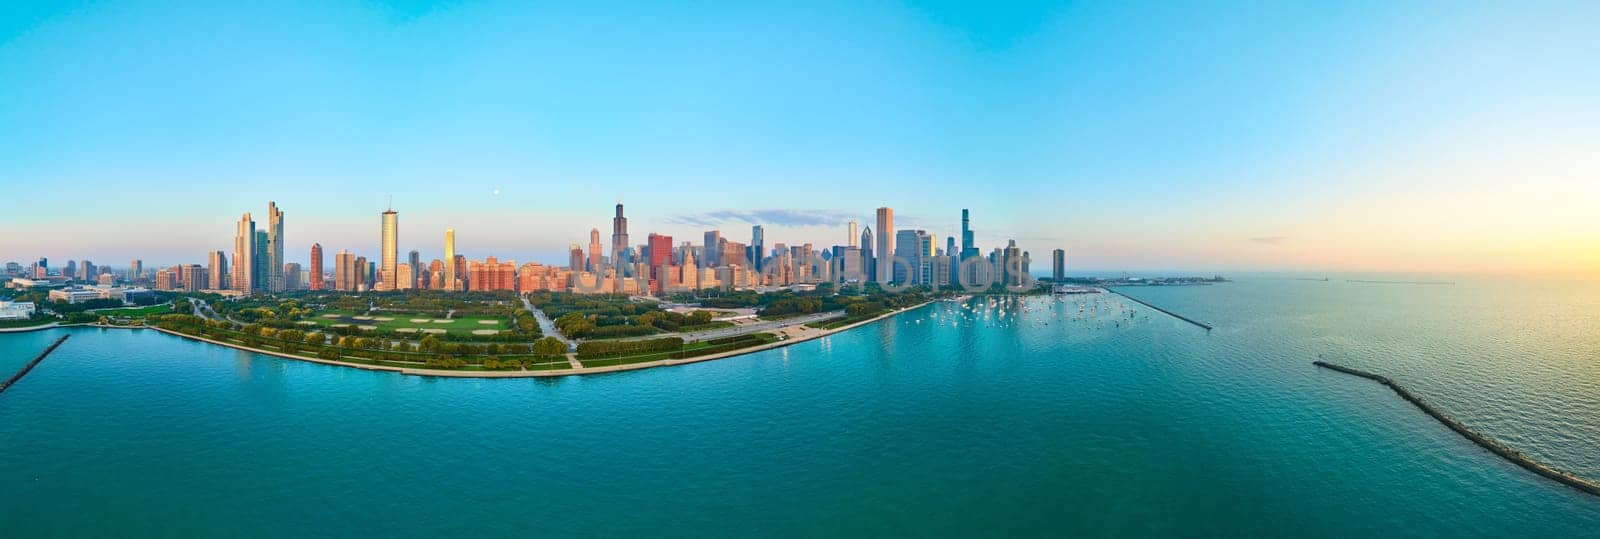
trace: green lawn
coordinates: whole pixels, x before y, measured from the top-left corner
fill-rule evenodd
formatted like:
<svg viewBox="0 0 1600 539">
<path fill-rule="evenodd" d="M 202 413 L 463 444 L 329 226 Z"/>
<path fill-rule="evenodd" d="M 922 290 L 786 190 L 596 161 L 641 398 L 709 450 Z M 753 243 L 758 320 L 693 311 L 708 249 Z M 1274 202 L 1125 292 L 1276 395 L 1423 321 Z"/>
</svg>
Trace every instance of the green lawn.
<svg viewBox="0 0 1600 539">
<path fill-rule="evenodd" d="M 415 334 L 419 336 L 427 334 L 420 329 L 442 329 L 453 335 L 471 335 L 474 330 L 506 330 L 511 328 L 509 322 L 500 317 L 471 315 L 448 319 L 426 315 L 388 314 L 360 315 L 347 311 L 321 311 L 306 319 L 319 327 L 329 327 L 341 324 L 356 326 L 373 326 L 380 330 L 395 331 L 410 328 L 419 329 Z"/>
</svg>

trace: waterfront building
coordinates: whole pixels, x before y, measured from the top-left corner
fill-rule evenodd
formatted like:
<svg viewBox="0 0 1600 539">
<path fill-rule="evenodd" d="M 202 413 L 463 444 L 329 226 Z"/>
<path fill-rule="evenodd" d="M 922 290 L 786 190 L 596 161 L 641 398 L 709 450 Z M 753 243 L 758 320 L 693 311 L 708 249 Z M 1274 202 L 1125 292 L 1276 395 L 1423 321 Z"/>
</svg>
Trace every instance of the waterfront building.
<svg viewBox="0 0 1600 539">
<path fill-rule="evenodd" d="M 284 290 L 289 291 L 298 290 L 302 281 L 302 266 L 298 263 L 285 263 L 282 270 L 283 274 Z"/>
<path fill-rule="evenodd" d="M 444 274 L 443 288 L 446 290 L 455 291 L 461 289 L 459 281 L 458 266 L 458 257 L 455 252 L 455 233 L 453 229 L 447 229 L 445 233 Z"/>
<path fill-rule="evenodd" d="M 408 283 L 404 283 L 403 289 L 417 288 L 418 286 L 416 278 L 422 274 L 424 268 L 421 263 L 420 254 L 416 249 L 409 252 L 408 261 L 410 268 L 410 274 L 412 277 Z"/>
<path fill-rule="evenodd" d="M 629 246 L 629 240 L 627 228 L 627 220 L 624 215 L 624 206 L 619 200 L 615 207 L 615 213 L 613 221 L 611 264 L 615 267 L 621 268 L 627 259 L 624 257 Z"/>
<path fill-rule="evenodd" d="M 0 301 L 0 321 L 7 321 L 24 320 L 32 317 L 36 311 L 36 305 L 32 302 L 22 302 Z"/>
<path fill-rule="evenodd" d="M 722 250 L 723 239 L 719 230 L 704 231 L 704 239 L 702 249 L 701 263 L 706 267 L 714 267 L 720 263 L 720 257 Z"/>
<path fill-rule="evenodd" d="M 651 233 L 648 237 L 648 266 L 649 286 L 651 292 L 660 292 L 661 290 L 664 268 L 672 262 L 672 236 Z"/>
<path fill-rule="evenodd" d="M 409 264 L 399 264 L 396 273 L 396 290 L 408 290 L 414 288 L 416 284 L 415 274 L 412 269 L 415 266 Z"/>
<path fill-rule="evenodd" d="M 464 254 L 456 254 L 453 258 L 454 262 L 453 271 L 456 287 L 452 289 L 453 291 L 467 290 L 470 283 L 467 266 L 467 260 Z"/>
<path fill-rule="evenodd" d="M 893 282 L 903 284 L 922 284 L 926 282 L 922 273 L 924 257 L 923 249 L 927 246 L 929 237 L 925 231 L 919 229 L 913 230 L 909 229 L 896 232 L 894 258 L 903 259 L 904 263 L 892 263 Z"/>
<path fill-rule="evenodd" d="M 101 293 L 98 289 L 91 287 L 72 286 L 65 288 L 56 289 L 48 291 L 48 298 L 52 301 L 64 302 L 74 304 L 90 300 L 102 298 Z M 157 288 L 161 290 L 172 290 L 170 271 L 163 269 L 158 272 L 158 276 L 164 276 L 167 280 L 168 288 Z"/>
<path fill-rule="evenodd" d="M 323 250 L 319 243 L 314 243 L 311 248 L 310 253 L 309 278 L 309 290 L 322 290 L 324 286 Z"/>
<path fill-rule="evenodd" d="M 876 234 L 877 244 L 874 251 L 883 259 L 877 261 L 875 281 L 881 283 L 890 283 L 894 275 L 892 259 L 894 255 L 895 234 L 893 222 L 893 209 L 886 207 L 881 207 L 876 210 Z"/>
<path fill-rule="evenodd" d="M 381 252 L 380 256 L 382 281 L 378 284 L 377 289 L 382 290 L 394 290 L 398 288 L 397 283 L 398 278 L 397 267 L 399 259 L 398 244 L 398 215 L 391 207 L 381 214 Z"/>
<path fill-rule="evenodd" d="M 178 289 L 178 279 L 171 269 L 166 269 L 161 269 L 155 270 L 155 278 L 154 282 L 155 288 L 161 291 L 170 291 L 170 289 Z M 54 294 L 53 290 L 50 294 Z M 53 295 L 50 299 L 54 299 Z"/>
<path fill-rule="evenodd" d="M 355 268 L 356 264 L 356 259 L 354 255 L 345 250 L 340 250 L 335 256 L 334 289 L 338 291 L 352 291 L 356 290 L 357 277 Z"/>
<path fill-rule="evenodd" d="M 1023 268 L 1023 260 L 1020 250 L 1017 246 L 1015 240 L 1009 240 L 1007 247 L 1001 252 L 1001 268 L 1002 284 L 1009 286 L 1016 286 L 1022 284 Z"/>
<path fill-rule="evenodd" d="M 276 292 L 284 290 L 285 285 L 282 269 L 284 262 L 283 213 L 276 207 L 275 202 L 269 201 L 267 229 L 264 234 L 264 248 L 260 250 L 262 260 L 259 267 L 265 270 L 264 279 L 267 291 Z M 257 286 L 262 286 L 258 281 Z"/>
<path fill-rule="evenodd" d="M 271 262 L 268 255 L 270 247 L 270 236 L 267 230 L 258 230 L 256 232 L 256 240 L 255 244 L 256 260 L 255 273 L 253 283 L 256 291 L 267 291 L 270 275 L 274 272 L 268 266 Z"/>
<path fill-rule="evenodd" d="M 1065 251 L 1059 248 L 1052 251 L 1052 279 L 1057 282 L 1062 282 L 1065 278 Z"/>
<path fill-rule="evenodd" d="M 236 232 L 233 255 L 231 284 L 230 288 L 246 295 L 250 294 L 255 290 L 254 279 L 256 261 L 255 238 L 256 234 L 255 223 L 247 211 L 236 224 Z"/>
<path fill-rule="evenodd" d="M 746 257 L 746 246 L 744 243 L 729 241 L 724 238 L 721 243 L 721 251 L 718 255 L 719 263 L 714 267 L 729 266 L 736 265 L 746 267 L 751 267 Z"/>
<path fill-rule="evenodd" d="M 764 269 L 764 263 L 763 259 L 766 255 L 764 251 L 765 247 L 764 236 L 764 229 L 762 225 L 752 225 L 752 238 L 750 246 L 750 253 L 748 257 L 755 271 L 759 273 Z"/>
<path fill-rule="evenodd" d="M 876 273 L 876 263 L 874 247 L 873 233 L 871 227 L 864 227 L 861 237 L 860 244 L 862 264 L 862 283 L 875 281 Z"/>
<path fill-rule="evenodd" d="M 228 260 L 227 254 L 222 251 L 211 251 L 208 255 L 208 283 L 212 289 L 220 290 L 229 288 L 228 277 L 229 279 Z"/>
<path fill-rule="evenodd" d="M 470 285 L 472 291 L 514 291 L 516 287 L 516 266 L 514 261 L 500 262 L 493 256 L 489 256 L 483 262 L 475 261 L 469 262 L 469 276 L 467 281 Z"/>
<path fill-rule="evenodd" d="M 201 290 L 207 289 L 206 282 L 207 275 L 204 268 L 197 264 L 190 264 L 182 266 L 182 290 L 190 292 L 197 292 Z"/>
</svg>

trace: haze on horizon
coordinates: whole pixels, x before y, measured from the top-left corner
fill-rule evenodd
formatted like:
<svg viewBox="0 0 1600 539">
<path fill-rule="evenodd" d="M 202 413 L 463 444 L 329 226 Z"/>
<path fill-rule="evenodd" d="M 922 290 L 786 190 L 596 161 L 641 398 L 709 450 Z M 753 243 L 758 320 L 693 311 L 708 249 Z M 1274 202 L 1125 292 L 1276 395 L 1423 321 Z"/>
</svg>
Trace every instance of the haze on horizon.
<svg viewBox="0 0 1600 539">
<path fill-rule="evenodd" d="M 500 2 L 183 5 L 136 2 L 16 2 L 0 5 L 0 260 L 83 259 L 119 266 L 138 256 L 151 265 L 205 261 L 205 251 L 230 249 L 235 219 L 274 200 L 285 211 L 288 260 L 304 262 L 310 243 L 376 256 L 380 213 L 391 195 L 401 220 L 401 249 L 439 258 L 447 226 L 466 255 L 561 263 L 568 243 L 586 244 L 590 227 L 608 236 L 612 203 L 624 199 L 636 243 L 654 230 L 697 243 L 708 228 L 745 242 L 752 220 L 766 225 L 768 242 L 844 243 L 846 218 L 870 226 L 874 207 L 895 207 L 900 226 L 955 236 L 966 207 L 985 251 L 1012 237 L 1042 266 L 1051 248 L 1066 248 L 1073 269 L 1537 272 L 1600 273 L 1600 3 L 1380 4 L 1203 6 L 1061 3 L 811 3 L 796 5 Z"/>
</svg>

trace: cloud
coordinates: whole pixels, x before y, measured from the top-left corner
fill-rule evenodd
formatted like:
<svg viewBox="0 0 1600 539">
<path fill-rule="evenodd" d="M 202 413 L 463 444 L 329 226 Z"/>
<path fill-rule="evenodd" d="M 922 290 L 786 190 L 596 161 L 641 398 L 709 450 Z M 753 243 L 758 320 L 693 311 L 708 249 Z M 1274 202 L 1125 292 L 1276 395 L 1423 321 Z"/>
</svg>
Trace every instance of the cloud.
<svg viewBox="0 0 1600 539">
<path fill-rule="evenodd" d="M 1265 236 L 1263 237 L 1255 237 L 1248 240 L 1254 243 L 1269 245 L 1278 245 L 1288 240 L 1288 238 L 1284 236 Z"/>
<path fill-rule="evenodd" d="M 825 226 L 835 226 L 842 225 L 852 218 L 859 218 L 854 213 L 836 210 L 799 210 L 769 209 L 748 211 L 734 210 L 722 210 L 702 213 L 673 216 L 665 220 L 670 223 L 701 227 L 709 227 L 732 222 L 737 223 L 770 225 L 784 227 Z"/>
</svg>

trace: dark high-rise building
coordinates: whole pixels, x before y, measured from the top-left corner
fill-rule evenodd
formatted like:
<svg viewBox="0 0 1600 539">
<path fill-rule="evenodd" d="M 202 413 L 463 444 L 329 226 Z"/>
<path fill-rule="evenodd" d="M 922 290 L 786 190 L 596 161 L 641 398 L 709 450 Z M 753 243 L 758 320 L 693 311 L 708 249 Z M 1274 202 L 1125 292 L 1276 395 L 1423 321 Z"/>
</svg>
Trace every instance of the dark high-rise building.
<svg viewBox="0 0 1600 539">
<path fill-rule="evenodd" d="M 751 263 L 756 271 L 761 272 L 764 268 L 764 264 L 763 260 L 765 257 L 764 228 L 760 225 L 754 225 L 752 228 L 752 238 L 750 247 L 751 251 Z"/>
<path fill-rule="evenodd" d="M 253 268 L 254 280 L 252 284 L 254 291 L 263 291 L 268 290 L 270 275 L 282 272 L 272 270 L 268 265 L 271 259 L 267 254 L 271 247 L 271 236 L 267 230 L 257 230 L 255 237 L 255 252 L 257 256 L 255 264 Z"/>
<path fill-rule="evenodd" d="M 413 282 L 409 284 L 406 288 L 415 288 L 418 286 L 415 282 L 419 276 L 423 275 L 423 268 L 419 253 L 416 249 L 409 252 L 408 261 L 412 271 L 411 272 Z"/>
<path fill-rule="evenodd" d="M 1065 280 L 1065 254 L 1064 250 L 1059 248 L 1052 251 L 1052 280 L 1059 282 Z"/>
<path fill-rule="evenodd" d="M 875 281 L 876 271 L 876 265 L 875 250 L 872 228 L 868 226 L 863 228 L 860 241 L 862 272 L 862 283 Z"/>
<path fill-rule="evenodd" d="M 613 221 L 611 266 L 619 268 L 619 277 L 621 273 L 620 268 L 624 267 L 626 261 L 624 257 L 629 247 L 629 240 L 627 228 L 627 220 L 624 215 L 624 205 L 619 201 L 615 207 L 615 215 Z"/>
</svg>

